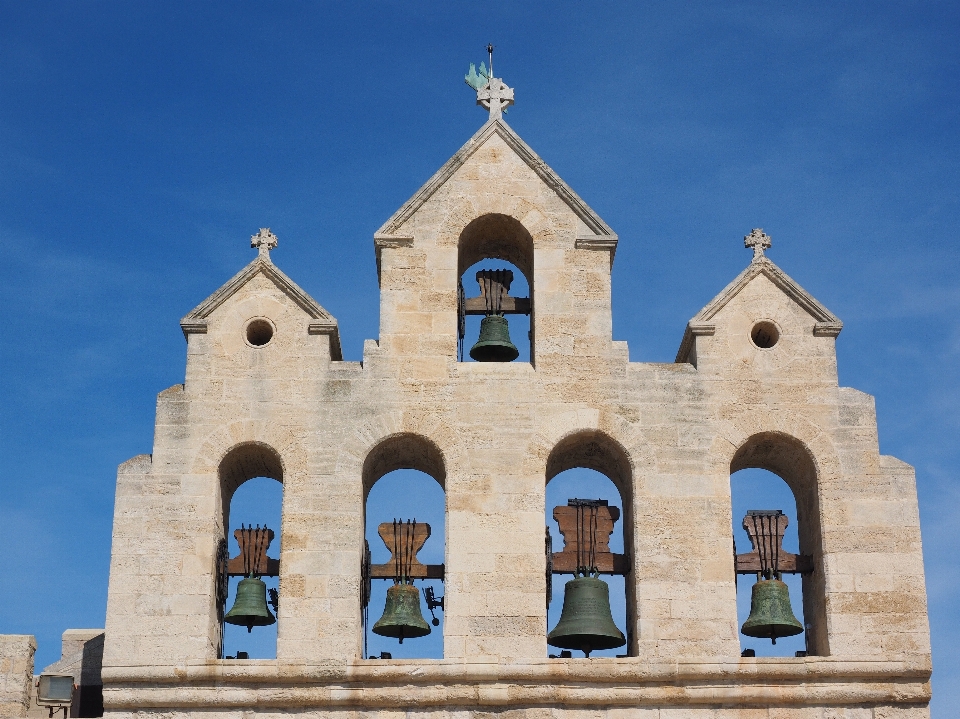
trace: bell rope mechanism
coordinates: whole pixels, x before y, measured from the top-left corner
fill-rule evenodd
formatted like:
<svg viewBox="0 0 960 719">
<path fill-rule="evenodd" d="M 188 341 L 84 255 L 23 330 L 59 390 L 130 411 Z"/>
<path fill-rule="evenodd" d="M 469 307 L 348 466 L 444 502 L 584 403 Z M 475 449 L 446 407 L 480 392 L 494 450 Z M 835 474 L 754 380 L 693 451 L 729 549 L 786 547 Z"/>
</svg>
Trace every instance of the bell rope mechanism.
<svg viewBox="0 0 960 719">
<path fill-rule="evenodd" d="M 237 576 L 235 561 L 242 560 L 242 578 L 237 587 L 234 605 L 222 618 L 225 623 L 246 627 L 249 634 L 254 626 L 268 626 L 277 622 L 276 618 L 268 607 L 267 588 L 261 577 L 269 573 L 271 561 L 280 564 L 275 560 L 270 560 L 266 555 L 267 548 L 274 537 L 274 532 L 266 527 L 242 527 L 234 533 L 242 553 L 228 564 L 228 575 Z M 279 608 L 276 590 L 270 590 L 270 599 L 275 611 Z"/>
<path fill-rule="evenodd" d="M 614 574 L 614 557 L 623 557 L 609 552 L 608 539 L 620 511 L 603 500 L 570 499 L 566 507 L 556 507 L 554 513 L 565 541 L 564 552 L 553 554 L 547 570 L 557 574 L 570 569 L 568 561 L 575 558 L 574 578 L 565 584 L 563 606 L 560 620 L 546 638 L 549 645 L 563 649 L 582 650 L 587 658 L 592 651 L 617 648 L 626 645 L 626 637 L 617 627 L 612 617 L 608 584 L 598 577 L 601 572 L 600 555 L 609 560 L 607 570 Z"/>
<path fill-rule="evenodd" d="M 783 572 L 808 573 L 814 568 L 810 556 L 793 554 L 782 550 L 782 540 L 789 521 L 781 510 L 748 510 L 742 524 L 753 546 L 753 553 L 735 555 L 736 573 L 756 573 L 757 580 L 752 589 L 750 614 L 740 629 L 744 635 L 756 638 L 770 639 L 773 644 L 780 638 L 798 635 L 804 632 L 804 626 L 794 615 L 790 601 L 788 586 L 781 580 Z"/>
<path fill-rule="evenodd" d="M 369 578 L 393 579 L 393 585 L 387 589 L 384 611 L 381 617 L 372 627 L 373 632 L 381 636 L 396 638 L 401 645 L 405 639 L 422 637 L 431 633 L 431 628 L 424 618 L 421 609 L 420 592 L 414 585 L 414 579 L 443 578 L 443 565 L 422 565 L 416 556 L 431 533 L 429 524 L 394 519 L 393 523 L 384 523 L 378 526 L 378 532 L 391 553 L 390 561 L 382 565 L 371 565 L 367 553 L 363 572 L 365 591 L 362 600 L 364 607 L 369 603 Z M 434 608 L 443 608 L 443 598 L 437 599 L 431 587 L 423 591 L 435 626 L 440 622 L 433 613 Z"/>
<path fill-rule="evenodd" d="M 479 338 L 471 348 L 469 354 L 472 359 L 479 362 L 511 362 L 519 357 L 519 351 L 510 338 L 508 321 L 504 315 L 509 314 L 530 314 L 530 298 L 517 298 L 509 296 L 509 289 L 514 277 L 512 271 L 508 269 L 481 270 L 476 273 L 476 278 L 480 288 L 480 296 L 469 298 L 464 297 L 462 283 L 458 287 L 458 312 L 459 316 L 458 335 L 460 345 L 459 357 L 462 362 L 462 343 L 466 332 L 465 315 L 483 315 L 480 326 Z"/>
</svg>

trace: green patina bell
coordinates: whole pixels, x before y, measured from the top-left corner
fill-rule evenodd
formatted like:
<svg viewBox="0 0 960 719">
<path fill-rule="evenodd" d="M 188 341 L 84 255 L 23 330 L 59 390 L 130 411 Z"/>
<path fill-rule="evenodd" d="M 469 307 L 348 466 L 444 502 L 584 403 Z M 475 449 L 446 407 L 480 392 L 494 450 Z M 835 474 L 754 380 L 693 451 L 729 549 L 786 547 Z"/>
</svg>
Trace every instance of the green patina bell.
<svg viewBox="0 0 960 719">
<path fill-rule="evenodd" d="M 605 581 L 593 577 L 578 577 L 567 582 L 564 589 L 564 599 L 561 617 L 555 628 L 548 634 L 547 642 L 552 646 L 564 649 L 582 650 L 588 656 L 591 651 L 616 648 L 624 645 L 627 641 L 613 621 L 609 599 L 609 587 Z"/>
<path fill-rule="evenodd" d="M 276 619 L 267 606 L 266 587 L 265 583 L 258 578 L 248 577 L 241 580 L 238 585 L 234 605 L 224 617 L 224 622 L 240 626 L 246 626 L 249 633 L 256 626 L 265 626 L 274 624 Z"/>
<path fill-rule="evenodd" d="M 482 318 L 478 342 L 473 345 L 469 353 L 471 358 L 479 362 L 509 362 L 515 360 L 519 355 L 519 351 L 510 339 L 507 319 L 499 315 L 491 315 Z"/>
<path fill-rule="evenodd" d="M 774 644 L 777 638 L 797 635 L 803 632 L 803 626 L 793 614 L 787 585 L 777 578 L 757 581 L 752 588 L 751 611 L 748 618 L 741 627 L 741 631 L 744 635 L 757 638 L 770 638 Z"/>
<path fill-rule="evenodd" d="M 422 616 L 419 590 L 411 584 L 399 583 L 389 587 L 387 591 L 385 607 L 383 615 L 374 625 L 372 631 L 378 635 L 395 638 L 402 644 L 404 638 L 415 638 L 425 636 L 431 633 L 431 629 Z"/>
</svg>

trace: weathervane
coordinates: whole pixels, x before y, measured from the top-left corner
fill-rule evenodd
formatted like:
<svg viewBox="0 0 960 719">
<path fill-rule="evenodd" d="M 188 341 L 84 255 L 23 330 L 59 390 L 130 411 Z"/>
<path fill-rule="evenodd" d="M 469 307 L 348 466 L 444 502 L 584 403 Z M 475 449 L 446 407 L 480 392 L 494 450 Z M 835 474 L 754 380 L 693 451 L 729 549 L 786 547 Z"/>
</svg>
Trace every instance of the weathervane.
<svg viewBox="0 0 960 719">
<path fill-rule="evenodd" d="M 754 228 L 749 235 L 744 236 L 744 241 L 745 247 L 753 249 L 754 253 L 753 261 L 757 261 L 764 257 L 764 250 L 770 248 L 772 242 L 770 236 L 764 233 L 761 228 Z"/>
<path fill-rule="evenodd" d="M 468 73 L 465 77 L 465 82 L 477 92 L 477 104 L 489 110 L 489 121 L 500 118 L 508 106 L 514 104 L 514 90 L 504 84 L 502 80 L 493 76 L 493 45 L 488 43 L 487 50 L 489 55 L 490 71 L 482 61 L 478 72 L 474 63 L 470 64 Z"/>
<path fill-rule="evenodd" d="M 251 236 L 251 247 L 259 249 L 259 256 L 270 262 L 270 257 L 269 252 L 277 246 L 278 240 L 277 236 L 273 234 L 269 228 L 261 228 L 257 234 Z"/>
</svg>

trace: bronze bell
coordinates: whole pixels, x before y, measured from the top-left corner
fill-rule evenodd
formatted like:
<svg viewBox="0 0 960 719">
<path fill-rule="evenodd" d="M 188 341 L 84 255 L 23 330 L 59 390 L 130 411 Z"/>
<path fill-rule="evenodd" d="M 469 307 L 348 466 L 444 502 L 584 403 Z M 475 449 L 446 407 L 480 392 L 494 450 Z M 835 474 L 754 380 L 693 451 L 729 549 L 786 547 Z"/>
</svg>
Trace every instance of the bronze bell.
<svg viewBox="0 0 960 719">
<path fill-rule="evenodd" d="M 226 623 L 247 627 L 248 633 L 252 631 L 252 626 L 265 626 L 274 624 L 276 619 L 267 606 L 266 591 L 266 585 L 260 578 L 248 577 L 241 580 L 238 585 L 234 605 L 224 617 Z"/>
<path fill-rule="evenodd" d="M 776 578 L 758 580 L 752 588 L 751 609 L 750 615 L 741 627 L 741 631 L 744 635 L 757 638 L 770 638 L 774 644 L 777 638 L 797 635 L 803 632 L 803 626 L 793 614 L 787 585 Z"/>
<path fill-rule="evenodd" d="M 431 629 L 423 617 L 421 611 L 419 590 L 411 584 L 403 583 L 398 583 L 389 587 L 387 591 L 384 613 L 372 628 L 373 632 L 382 636 L 397 638 L 402 645 L 403 638 L 415 638 L 425 636 L 431 633 Z"/>
<path fill-rule="evenodd" d="M 592 650 L 617 648 L 624 645 L 627 641 L 613 621 L 609 599 L 609 587 L 605 581 L 593 577 L 578 577 L 567 582 L 564 589 L 564 599 L 561 617 L 555 628 L 548 634 L 547 641 L 552 646 L 564 649 L 582 650 L 588 656 Z"/>
<path fill-rule="evenodd" d="M 482 319 L 478 341 L 472 347 L 469 353 L 471 358 L 479 362 L 511 362 L 519 356 L 519 351 L 510 339 L 508 322 L 505 317 L 495 314 L 487 316 Z"/>
</svg>

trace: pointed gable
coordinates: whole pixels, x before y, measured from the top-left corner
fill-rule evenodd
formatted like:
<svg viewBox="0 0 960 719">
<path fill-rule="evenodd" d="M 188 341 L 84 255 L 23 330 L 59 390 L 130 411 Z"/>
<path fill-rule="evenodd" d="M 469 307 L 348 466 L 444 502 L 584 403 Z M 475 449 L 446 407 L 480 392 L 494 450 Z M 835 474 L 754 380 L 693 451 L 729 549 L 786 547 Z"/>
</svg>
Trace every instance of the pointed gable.
<svg viewBox="0 0 960 719">
<path fill-rule="evenodd" d="M 576 236 L 576 247 L 586 249 L 608 249 L 611 254 L 611 261 L 616 249 L 618 236 L 527 144 L 502 119 L 498 118 L 489 121 L 454 154 L 374 235 L 378 266 L 380 262 L 380 252 L 383 247 L 413 246 L 413 237 L 400 231 L 401 227 L 481 148 L 494 137 L 498 137 L 576 214 L 583 226 Z"/>
<path fill-rule="evenodd" d="M 317 335 L 325 334 L 330 336 L 331 359 L 338 361 L 342 360 L 342 354 L 337 321 L 320 305 L 291 279 L 270 261 L 269 256 L 261 256 L 256 258 L 220 288 L 184 317 L 180 323 L 184 336 L 195 333 L 202 334 L 207 332 L 207 322 L 212 313 L 244 287 L 247 283 L 260 274 L 272 281 L 277 287 L 309 316 L 308 333 Z"/>
<path fill-rule="evenodd" d="M 757 258 L 709 303 L 688 322 L 675 362 L 680 363 L 687 363 L 696 336 L 712 336 L 715 331 L 714 317 L 725 307 L 753 280 L 760 275 L 764 276 L 812 317 L 815 321 L 813 336 L 837 337 L 843 326 L 841 321 L 768 258 L 762 256 Z"/>
</svg>

